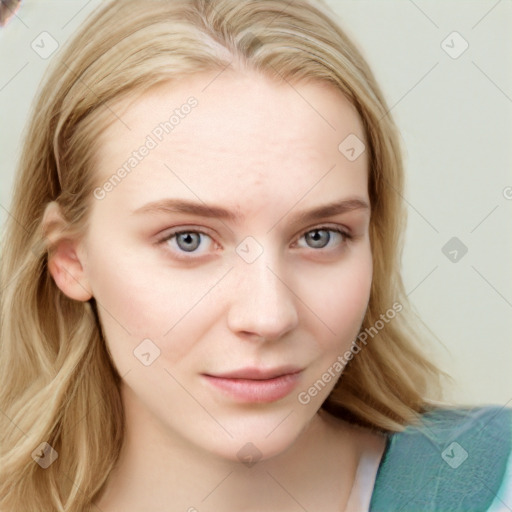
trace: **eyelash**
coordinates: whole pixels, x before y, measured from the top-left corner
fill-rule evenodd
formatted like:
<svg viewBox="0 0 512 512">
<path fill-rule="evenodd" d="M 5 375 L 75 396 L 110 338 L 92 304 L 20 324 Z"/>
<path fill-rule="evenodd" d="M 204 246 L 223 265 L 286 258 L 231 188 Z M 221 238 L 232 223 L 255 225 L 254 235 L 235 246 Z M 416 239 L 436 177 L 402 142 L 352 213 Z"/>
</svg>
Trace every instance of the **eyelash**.
<svg viewBox="0 0 512 512">
<path fill-rule="evenodd" d="M 340 234 L 344 239 L 341 243 L 342 248 L 343 247 L 353 240 L 353 236 L 346 231 L 338 227 L 324 226 L 319 226 L 305 231 L 299 238 L 299 240 L 307 234 L 316 231 L 326 231 Z M 191 234 L 189 233 L 200 234 L 212 238 L 208 233 L 199 229 L 180 229 L 182 230 L 173 231 L 157 241 L 157 245 L 162 245 L 178 235 L 183 234 Z M 187 260 L 199 259 L 199 256 L 177 256 L 178 259 Z M 310 247 L 311 250 L 315 252 L 324 252 L 328 250 L 324 248 L 315 249 Z M 194 251 L 189 253 L 180 250 L 180 254 L 194 254 Z M 332 242 L 330 239 L 328 243 Z"/>
</svg>

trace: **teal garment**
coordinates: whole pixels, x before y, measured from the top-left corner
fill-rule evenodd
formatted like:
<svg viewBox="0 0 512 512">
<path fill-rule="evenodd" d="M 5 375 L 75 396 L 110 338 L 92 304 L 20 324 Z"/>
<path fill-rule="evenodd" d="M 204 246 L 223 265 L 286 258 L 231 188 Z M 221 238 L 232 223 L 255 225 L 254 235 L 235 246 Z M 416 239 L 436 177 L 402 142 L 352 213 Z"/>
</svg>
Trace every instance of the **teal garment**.
<svg viewBox="0 0 512 512">
<path fill-rule="evenodd" d="M 409 426 L 402 432 L 388 435 L 387 444 L 376 477 L 369 512 L 490 512 L 496 510 L 512 510 L 509 504 L 499 506 L 505 493 L 510 497 L 512 486 L 512 409 L 495 406 L 470 408 L 435 409 L 423 415 L 423 426 Z"/>
</svg>

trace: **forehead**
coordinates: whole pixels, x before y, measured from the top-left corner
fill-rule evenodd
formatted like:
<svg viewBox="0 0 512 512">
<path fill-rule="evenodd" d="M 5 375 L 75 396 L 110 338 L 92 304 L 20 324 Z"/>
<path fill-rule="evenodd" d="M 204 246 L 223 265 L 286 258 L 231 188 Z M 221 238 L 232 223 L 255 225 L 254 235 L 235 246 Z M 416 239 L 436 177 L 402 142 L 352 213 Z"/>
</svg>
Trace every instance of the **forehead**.
<svg viewBox="0 0 512 512">
<path fill-rule="evenodd" d="M 340 149 L 340 144 L 349 136 L 364 140 L 364 131 L 357 111 L 335 86 L 317 81 L 290 83 L 248 71 L 227 71 L 194 75 L 178 81 L 161 83 L 133 101 L 126 101 L 114 107 L 120 120 L 110 125 L 100 138 L 96 158 L 97 182 L 100 186 L 120 169 L 124 168 L 122 183 L 109 193 L 109 201 L 118 201 L 135 207 L 164 195 L 206 199 L 211 195 L 218 201 L 228 201 L 250 190 L 254 192 L 259 188 L 263 193 L 286 194 L 298 200 L 307 189 L 317 188 L 318 192 L 343 187 L 349 193 L 367 194 L 367 152 L 351 162 Z"/>
</svg>

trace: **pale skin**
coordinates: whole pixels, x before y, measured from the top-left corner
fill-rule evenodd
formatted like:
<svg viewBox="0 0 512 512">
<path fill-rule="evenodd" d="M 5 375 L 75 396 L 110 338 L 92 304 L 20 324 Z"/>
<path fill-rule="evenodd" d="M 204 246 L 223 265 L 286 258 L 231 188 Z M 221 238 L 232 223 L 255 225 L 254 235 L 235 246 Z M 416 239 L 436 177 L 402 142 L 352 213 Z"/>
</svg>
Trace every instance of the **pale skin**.
<svg viewBox="0 0 512 512">
<path fill-rule="evenodd" d="M 311 387 L 352 344 L 358 333 L 367 307 L 372 277 L 372 256 L 368 229 L 371 211 L 367 188 L 368 160 L 366 152 L 351 162 L 337 148 L 351 132 L 364 141 L 364 131 L 356 110 L 334 87 L 316 82 L 291 85 L 247 70 L 195 75 L 178 82 L 161 84 L 125 108 L 116 108 L 125 124 L 116 121 L 103 133 L 97 158 L 97 183 L 100 187 L 169 115 L 193 95 L 199 102 L 104 199 L 93 199 L 88 230 L 79 240 L 58 241 L 48 266 L 56 283 L 66 295 L 81 302 L 95 297 L 106 341 L 123 382 L 121 389 L 127 420 L 127 434 L 120 458 L 97 505 L 104 512 L 237 511 L 358 510 L 358 502 L 350 494 L 361 453 L 367 448 L 383 453 L 384 437 L 356 427 L 319 409 L 340 375 L 330 381 L 306 404 L 298 402 L 298 393 Z M 266 403 L 241 403 L 207 383 L 202 375 L 228 372 L 250 366 L 266 369 L 292 364 L 302 369 L 298 386 L 285 397 Z M 149 203 L 171 198 L 222 207 L 240 216 L 238 220 L 171 211 L 134 212 Z M 359 207 L 318 218 L 295 218 L 299 214 L 335 201 L 359 200 Z M 145 338 L 161 351 L 159 356 L 147 367 L 133 353 Z M 261 457 L 251 468 L 240 461 L 237 453 L 249 443 L 256 447 Z M 262 253 L 250 264 L 235 250 L 239 247 Z M 44 223 L 60 219 L 59 210 L 48 207 Z M 171 235 L 172 229 L 192 234 L 188 236 L 155 243 Z M 245 245 L 250 236 L 258 245 Z M 341 229 L 352 238 L 330 230 Z"/>
</svg>

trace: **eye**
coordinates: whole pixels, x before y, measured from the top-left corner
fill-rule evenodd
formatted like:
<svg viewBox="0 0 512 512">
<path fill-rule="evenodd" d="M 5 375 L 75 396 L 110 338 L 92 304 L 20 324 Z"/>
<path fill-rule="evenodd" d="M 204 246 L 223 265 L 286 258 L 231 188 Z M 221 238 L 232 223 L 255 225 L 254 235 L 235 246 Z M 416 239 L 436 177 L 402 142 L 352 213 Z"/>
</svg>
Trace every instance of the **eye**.
<svg viewBox="0 0 512 512">
<path fill-rule="evenodd" d="M 339 228 L 335 228 L 326 226 L 322 226 L 308 231 L 300 238 L 304 238 L 309 248 L 318 249 L 323 249 L 333 240 L 337 238 L 341 245 L 352 237 L 345 231 Z"/>
<path fill-rule="evenodd" d="M 196 229 L 192 230 L 181 229 L 167 234 L 156 243 L 160 245 L 164 244 L 168 246 L 168 249 L 175 253 L 177 258 L 188 259 L 197 257 L 204 253 L 205 255 L 211 250 L 211 246 L 214 242 L 211 236 L 204 232 Z M 299 240 L 304 239 L 307 245 L 298 245 L 302 247 L 319 250 L 324 249 L 332 242 L 338 239 L 338 243 L 333 245 L 332 249 L 345 245 L 352 237 L 349 233 L 339 228 L 325 226 L 321 226 L 306 232 L 301 236 Z M 198 250 L 206 239 L 210 241 L 202 251 Z"/>
<path fill-rule="evenodd" d="M 175 231 L 168 234 L 157 242 L 160 244 L 168 244 L 173 251 L 180 253 L 196 253 L 202 251 L 197 251 L 201 244 L 201 243 L 205 238 L 210 240 L 211 244 L 213 241 L 210 236 L 202 231 L 194 230 L 183 230 L 179 231 Z M 208 251 L 207 247 L 204 251 Z"/>
</svg>

